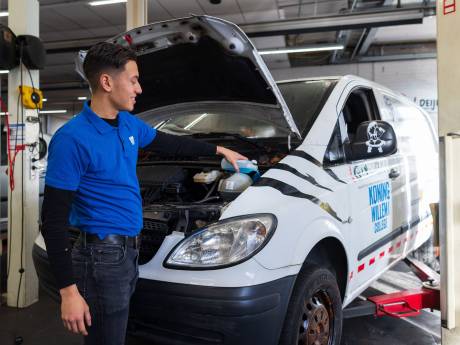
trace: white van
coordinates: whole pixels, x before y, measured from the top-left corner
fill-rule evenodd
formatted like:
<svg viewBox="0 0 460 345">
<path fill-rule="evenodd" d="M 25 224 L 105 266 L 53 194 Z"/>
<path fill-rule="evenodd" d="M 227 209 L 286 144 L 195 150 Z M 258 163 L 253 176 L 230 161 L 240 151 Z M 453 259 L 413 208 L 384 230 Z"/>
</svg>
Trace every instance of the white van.
<svg viewBox="0 0 460 345">
<path fill-rule="evenodd" d="M 131 46 L 138 52 L 143 92 L 136 105 L 137 115 L 165 132 L 189 136 L 233 148 L 257 162 L 247 162 L 239 175 L 211 156 L 185 159 L 140 153 L 138 172 L 144 204 L 144 224 L 140 254 L 140 278 L 131 304 L 130 331 L 148 337 L 156 344 L 310 344 L 340 344 L 342 310 L 383 273 L 429 238 L 433 230 L 429 204 L 437 199 L 437 138 L 426 113 L 404 97 L 372 82 L 353 76 L 291 80 L 276 84 L 252 44 L 238 27 L 226 21 L 206 16 L 193 17 L 151 24 L 117 36 L 112 41 Z M 34 246 L 34 258 L 42 286 L 54 290 L 41 235 Z"/>
</svg>

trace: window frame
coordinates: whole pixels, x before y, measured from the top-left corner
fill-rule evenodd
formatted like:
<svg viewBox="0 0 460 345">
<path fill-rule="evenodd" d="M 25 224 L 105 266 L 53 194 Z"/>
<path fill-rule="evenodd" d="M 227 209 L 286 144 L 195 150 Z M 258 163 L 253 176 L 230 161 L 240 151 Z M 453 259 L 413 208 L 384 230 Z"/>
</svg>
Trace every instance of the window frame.
<svg viewBox="0 0 460 345">
<path fill-rule="evenodd" d="M 353 93 L 355 93 L 357 90 L 364 91 L 366 94 L 369 105 L 368 121 L 377 120 L 381 120 L 381 116 L 379 107 L 377 102 L 375 93 L 372 87 L 363 85 L 359 85 L 352 88 L 348 93 L 341 107 L 336 120 L 333 131 L 327 145 L 323 158 L 323 164 L 328 167 L 340 166 L 340 165 L 353 163 L 353 161 L 349 160 L 344 149 L 344 146 L 347 141 L 342 134 L 342 129 L 339 122 L 340 118 L 342 118 L 342 122 L 346 123 L 343 113 L 343 111 Z M 332 143 L 336 134 L 336 130 L 338 129 L 341 143 L 343 157 L 340 161 L 334 162 L 330 162 L 327 157 L 330 151 Z M 369 120 L 369 114 L 371 118 Z M 348 138 L 348 132 L 347 135 Z"/>
</svg>

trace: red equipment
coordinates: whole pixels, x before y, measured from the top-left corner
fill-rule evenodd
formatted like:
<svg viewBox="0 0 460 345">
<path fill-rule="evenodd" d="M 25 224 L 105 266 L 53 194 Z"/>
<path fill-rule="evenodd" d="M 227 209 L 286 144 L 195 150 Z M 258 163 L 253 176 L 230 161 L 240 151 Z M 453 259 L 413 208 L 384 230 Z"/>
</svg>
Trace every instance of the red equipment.
<svg viewBox="0 0 460 345">
<path fill-rule="evenodd" d="M 378 295 L 369 297 L 365 300 L 354 303 L 349 307 L 344 310 L 344 318 L 350 318 L 368 315 L 374 315 L 375 317 L 388 316 L 399 318 L 415 316 L 419 315 L 422 309 L 440 310 L 440 295 L 439 284 L 440 278 L 438 274 L 426 265 L 414 259 L 405 258 L 405 261 L 422 282 L 422 286 L 418 289 L 407 290 L 394 293 Z"/>
</svg>

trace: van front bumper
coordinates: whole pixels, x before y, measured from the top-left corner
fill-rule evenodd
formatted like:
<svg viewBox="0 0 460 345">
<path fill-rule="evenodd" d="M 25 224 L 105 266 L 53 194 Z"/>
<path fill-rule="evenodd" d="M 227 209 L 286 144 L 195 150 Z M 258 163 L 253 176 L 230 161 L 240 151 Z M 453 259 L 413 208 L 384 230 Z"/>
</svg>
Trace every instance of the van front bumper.
<svg viewBox="0 0 460 345">
<path fill-rule="evenodd" d="M 193 345 L 222 344 L 235 345 L 278 344 L 289 300 L 296 276 L 289 276 L 264 284 L 245 287 L 214 287 L 172 283 L 139 279 L 136 289 L 131 301 L 129 332 L 134 335 L 150 339 L 154 344 L 163 345 Z"/>
</svg>

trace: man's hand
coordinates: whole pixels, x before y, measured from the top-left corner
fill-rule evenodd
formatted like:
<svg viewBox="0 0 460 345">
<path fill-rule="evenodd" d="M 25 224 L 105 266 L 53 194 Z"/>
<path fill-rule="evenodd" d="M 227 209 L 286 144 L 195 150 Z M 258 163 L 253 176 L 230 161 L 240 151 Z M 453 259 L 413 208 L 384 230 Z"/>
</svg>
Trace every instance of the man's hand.
<svg viewBox="0 0 460 345">
<path fill-rule="evenodd" d="M 72 332 L 77 333 L 87 336 L 88 334 L 86 330 L 85 321 L 87 326 L 91 326 L 91 317 L 90 313 L 89 308 L 86 302 L 80 294 L 75 284 L 74 284 L 60 290 L 61 298 L 61 317 L 63 321 L 64 325 L 68 330 Z"/>
<path fill-rule="evenodd" d="M 248 160 L 248 158 L 242 155 L 237 152 L 231 150 L 220 146 L 217 146 L 217 151 L 216 153 L 224 156 L 227 161 L 232 164 L 236 171 L 239 172 L 239 168 L 237 164 L 237 160 Z"/>
</svg>

